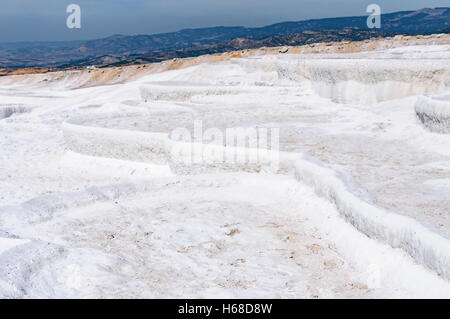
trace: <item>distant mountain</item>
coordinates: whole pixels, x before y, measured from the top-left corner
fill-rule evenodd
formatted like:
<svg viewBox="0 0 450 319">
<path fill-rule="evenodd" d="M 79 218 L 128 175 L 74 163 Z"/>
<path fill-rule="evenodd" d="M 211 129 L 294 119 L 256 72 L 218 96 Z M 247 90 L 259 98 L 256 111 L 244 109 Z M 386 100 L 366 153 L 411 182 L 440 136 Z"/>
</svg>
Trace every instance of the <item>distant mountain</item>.
<svg viewBox="0 0 450 319">
<path fill-rule="evenodd" d="M 187 29 L 176 32 L 151 35 L 138 35 L 134 36 L 116 35 L 102 39 L 86 41 L 64 42 L 40 42 L 10 43 L 0 44 L 0 67 L 6 68 L 75 66 L 102 60 L 102 64 L 115 63 L 134 57 L 140 56 L 151 60 L 158 56 L 163 56 L 180 50 L 193 53 L 203 49 L 207 54 L 212 50 L 222 50 L 233 45 L 226 42 L 235 39 L 249 43 L 250 47 L 268 42 L 273 44 L 278 37 L 279 45 L 287 45 L 290 40 L 286 35 L 297 34 L 297 40 L 292 43 L 302 44 L 308 41 L 320 41 L 317 33 L 305 33 L 305 31 L 365 31 L 369 31 L 366 24 L 367 16 L 358 16 L 354 17 L 346 17 L 308 20 L 295 22 L 284 22 L 258 28 L 234 27 L 218 27 L 195 29 Z M 450 8 L 436 8 L 414 11 L 406 11 L 382 14 L 382 28 L 371 32 L 373 34 L 428 34 L 442 32 L 450 27 Z M 319 36 L 323 37 L 325 32 Z"/>
<path fill-rule="evenodd" d="M 357 30 L 346 30 L 312 31 L 305 31 L 300 33 L 281 35 L 274 35 L 261 39 L 237 38 L 217 43 L 207 44 L 203 44 L 186 48 L 174 50 L 159 50 L 144 54 L 116 55 L 107 55 L 99 57 L 83 59 L 78 61 L 73 61 L 69 64 L 61 66 L 63 67 L 80 66 L 89 66 L 93 65 L 100 66 L 112 66 L 117 65 L 151 63 L 176 58 L 194 57 L 202 55 L 265 47 L 292 46 L 298 46 L 306 44 L 321 42 L 356 41 L 383 36 L 389 36 L 393 34 L 379 31 Z"/>
</svg>

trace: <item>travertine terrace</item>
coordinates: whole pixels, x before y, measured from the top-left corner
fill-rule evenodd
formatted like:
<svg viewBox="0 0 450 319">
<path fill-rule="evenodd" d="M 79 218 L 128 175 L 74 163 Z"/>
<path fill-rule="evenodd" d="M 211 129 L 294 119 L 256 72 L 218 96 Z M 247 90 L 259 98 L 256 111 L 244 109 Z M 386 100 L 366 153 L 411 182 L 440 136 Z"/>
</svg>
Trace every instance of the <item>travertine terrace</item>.
<svg viewBox="0 0 450 319">
<path fill-rule="evenodd" d="M 266 297 L 311 298 L 344 297 L 450 297 L 450 137 L 448 130 L 450 35 L 402 36 L 348 43 L 322 43 L 299 47 L 265 48 L 168 61 L 155 64 L 7 76 L 0 78 L 0 296 L 9 297 Z M 245 164 L 200 163 L 180 165 L 172 148 L 190 144 L 174 139 L 170 132 L 183 127 L 189 132 L 199 120 L 205 129 L 250 128 L 279 128 L 279 167 L 270 170 L 261 163 Z"/>
</svg>

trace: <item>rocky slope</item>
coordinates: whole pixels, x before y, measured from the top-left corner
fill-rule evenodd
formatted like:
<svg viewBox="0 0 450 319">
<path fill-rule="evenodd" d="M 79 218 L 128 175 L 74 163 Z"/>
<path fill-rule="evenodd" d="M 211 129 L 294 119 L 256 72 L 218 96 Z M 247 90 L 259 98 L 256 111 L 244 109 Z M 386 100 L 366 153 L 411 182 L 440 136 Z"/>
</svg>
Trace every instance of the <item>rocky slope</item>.
<svg viewBox="0 0 450 319">
<path fill-rule="evenodd" d="M 145 54 L 122 55 L 118 54 L 80 60 L 71 62 L 70 64 L 64 65 L 61 67 L 78 66 L 106 66 L 115 65 L 138 64 L 158 62 L 175 58 L 198 57 L 196 56 L 211 54 L 266 47 L 291 46 L 300 46 L 306 44 L 325 42 L 356 41 L 390 35 L 389 33 L 378 31 L 356 30 L 331 30 L 327 31 L 306 31 L 299 33 L 283 35 L 275 35 L 261 39 L 241 38 L 210 44 L 203 44 L 183 49 L 173 50 L 165 50 L 152 52 Z"/>
<path fill-rule="evenodd" d="M 431 35 L 404 36 L 400 35 L 393 37 L 367 39 L 362 41 L 321 42 L 298 46 L 265 47 L 254 49 L 242 50 L 203 55 L 198 57 L 180 59 L 176 58 L 161 62 L 138 65 L 117 66 L 101 68 L 87 67 L 52 71 L 52 69 L 37 69 L 9 70 L 9 76 L 0 77 L 0 84 L 23 83 L 29 83 L 45 85 L 49 82 L 65 81 L 73 88 L 122 83 L 138 79 L 149 74 L 184 68 L 204 63 L 211 63 L 230 60 L 236 58 L 268 55 L 282 53 L 289 54 L 346 53 L 360 54 L 361 52 L 372 51 L 408 46 L 435 45 L 450 44 L 450 34 L 435 34 Z"/>
</svg>

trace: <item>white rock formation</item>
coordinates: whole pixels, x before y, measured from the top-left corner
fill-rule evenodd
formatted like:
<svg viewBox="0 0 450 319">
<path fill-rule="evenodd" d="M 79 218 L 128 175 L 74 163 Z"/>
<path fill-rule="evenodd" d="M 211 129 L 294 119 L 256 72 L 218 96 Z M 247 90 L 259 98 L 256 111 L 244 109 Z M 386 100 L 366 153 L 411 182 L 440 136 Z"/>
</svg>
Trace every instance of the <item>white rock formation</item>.
<svg viewBox="0 0 450 319">
<path fill-rule="evenodd" d="M 421 96 L 419 97 L 415 107 L 416 113 L 422 123 L 430 130 L 434 132 L 443 133 L 450 133 L 450 94 L 447 90 L 447 92 L 440 94 L 425 96 Z"/>
</svg>

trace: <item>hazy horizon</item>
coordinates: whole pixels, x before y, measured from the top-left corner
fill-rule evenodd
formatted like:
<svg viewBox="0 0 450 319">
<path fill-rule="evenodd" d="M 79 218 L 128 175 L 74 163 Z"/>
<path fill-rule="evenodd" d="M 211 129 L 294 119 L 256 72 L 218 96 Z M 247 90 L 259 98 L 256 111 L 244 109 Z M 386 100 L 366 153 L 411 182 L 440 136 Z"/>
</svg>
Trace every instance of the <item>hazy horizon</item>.
<svg viewBox="0 0 450 319">
<path fill-rule="evenodd" d="M 350 16 L 365 16 L 367 4 L 376 3 L 380 5 L 383 13 L 449 6 L 448 1 L 399 0 L 395 1 L 375 1 L 343 0 L 338 3 L 332 0 L 313 1 L 291 0 L 268 1 L 264 0 L 231 0 L 227 3 L 210 3 L 206 0 L 167 0 L 163 2 L 152 0 L 130 0 L 126 1 L 112 0 L 74 0 L 70 1 L 42 0 L 38 3 L 32 0 L 15 0 L 14 3 L 8 2 L 2 6 L 0 13 L 0 29 L 9 31 L 0 33 L 0 43 L 82 41 L 107 37 L 117 34 L 128 35 L 168 33 L 184 29 L 223 26 L 261 27 L 281 22 Z M 66 9 L 70 3 L 78 3 L 82 10 L 82 29 L 69 29 L 66 25 L 67 16 Z"/>
</svg>

